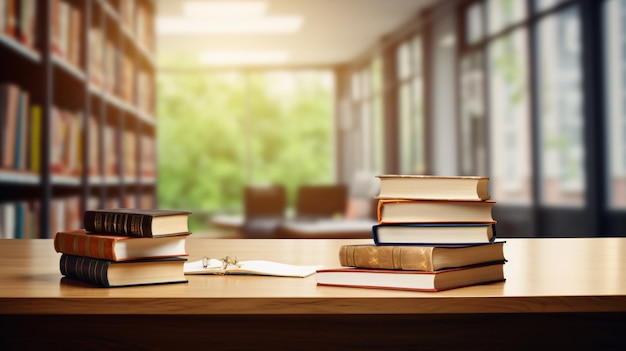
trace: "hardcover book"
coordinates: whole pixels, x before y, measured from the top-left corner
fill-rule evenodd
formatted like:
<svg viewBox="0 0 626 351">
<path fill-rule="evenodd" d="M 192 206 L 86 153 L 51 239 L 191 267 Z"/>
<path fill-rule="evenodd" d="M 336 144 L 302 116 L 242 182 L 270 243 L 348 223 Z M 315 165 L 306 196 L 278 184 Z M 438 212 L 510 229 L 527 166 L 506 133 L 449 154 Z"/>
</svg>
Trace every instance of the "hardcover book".
<svg viewBox="0 0 626 351">
<path fill-rule="evenodd" d="M 498 243 L 466 246 L 461 245 L 452 247 L 424 246 L 402 246 L 354 245 L 344 245 L 340 247 L 339 258 L 341 266 L 371 269 L 386 269 L 431 271 L 481 264 L 491 262 L 505 262 L 503 248 L 504 242 L 496 242 Z"/>
<path fill-rule="evenodd" d="M 151 238 L 135 237 L 88 233 L 83 229 L 78 230 L 57 232 L 54 239 L 54 247 L 57 252 L 78 256 L 83 256 L 113 261 L 121 261 L 152 258 L 159 258 L 179 256 L 187 256 L 185 244 L 189 234 Z"/>
<path fill-rule="evenodd" d="M 64 276 L 88 283 L 97 285 L 103 287 L 115 287 L 139 285 L 174 283 L 182 283 L 187 281 L 184 275 L 183 267 L 186 259 L 177 257 L 148 260 L 142 260 L 118 262 L 103 260 L 87 257 L 77 256 L 62 254 L 60 261 L 60 271 Z"/>
<path fill-rule="evenodd" d="M 413 199 L 457 200 L 470 200 L 479 201 L 489 199 L 488 186 L 489 178 L 481 176 L 440 176 L 418 175 L 379 175 L 380 183 L 380 188 L 378 198 Z"/>
<path fill-rule="evenodd" d="M 491 243 L 496 237 L 495 223 L 394 223 L 392 224 L 381 224 L 372 226 L 372 234 L 374 242 L 378 245 L 449 245 Z"/>
<path fill-rule="evenodd" d="M 318 286 L 327 286 L 401 290 L 433 292 L 500 281 L 504 280 L 503 262 L 485 265 L 469 266 L 440 270 L 434 272 L 414 270 L 387 270 L 352 268 L 348 267 L 332 269 L 323 269 L 316 271 L 316 281 Z"/>
<path fill-rule="evenodd" d="M 98 210 L 88 210 L 84 212 L 84 224 L 87 231 L 96 233 L 121 235 L 125 236 L 154 237 L 168 235 L 175 235 L 189 233 L 188 228 L 188 217 L 191 212 L 187 211 L 152 209 L 141 209 L 119 208 L 120 209 Z"/>
<path fill-rule="evenodd" d="M 492 216 L 492 209 L 495 204 L 494 200 L 478 201 L 454 201 L 432 200 L 399 200 L 382 199 L 378 201 L 377 214 L 379 224 L 394 223 L 493 223 L 495 222 Z"/>
</svg>

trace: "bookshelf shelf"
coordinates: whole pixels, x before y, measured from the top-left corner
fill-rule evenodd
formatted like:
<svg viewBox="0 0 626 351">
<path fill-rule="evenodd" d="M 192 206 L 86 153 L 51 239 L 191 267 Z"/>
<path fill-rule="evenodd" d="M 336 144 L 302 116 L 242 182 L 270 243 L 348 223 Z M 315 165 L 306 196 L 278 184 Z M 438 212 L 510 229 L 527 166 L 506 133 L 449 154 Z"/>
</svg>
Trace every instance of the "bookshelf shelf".
<svg viewBox="0 0 626 351">
<path fill-rule="evenodd" d="M 39 185 L 41 181 L 40 175 L 35 173 L 25 172 L 20 172 L 9 170 L 0 170 L 0 182 L 10 184 L 35 185 Z"/>
<path fill-rule="evenodd" d="M 55 66 L 63 70 L 71 75 L 77 80 L 81 81 L 85 81 L 86 77 L 85 73 L 78 68 L 73 65 L 63 58 L 54 54 L 50 57 L 52 57 L 52 61 Z"/>
<path fill-rule="evenodd" d="M 18 28 L 0 27 L 0 58 L 9 69 L 0 70 L 0 159 L 0 228 L 37 228 L 23 233 L 18 229 L 0 230 L 0 238 L 51 238 L 58 230 L 82 226 L 82 212 L 90 208 L 135 207 L 156 208 L 156 181 L 144 183 L 139 175 L 152 173 L 154 158 L 146 161 L 135 156 L 147 137 L 153 145 L 156 132 L 153 91 L 155 68 L 151 49 L 154 27 L 154 0 L 34 0 L 14 2 L 21 4 L 5 14 Z M 8 218 L 18 212 L 23 213 L 24 223 Z M 0 8 L 7 10 L 5 6 L 10 0 L 0 0 Z M 11 116 L 11 124 L 5 124 L 6 116 Z"/>
<path fill-rule="evenodd" d="M 3 45 L 8 48 L 12 51 L 20 55 L 24 58 L 37 63 L 41 63 L 41 55 L 32 49 L 25 46 L 21 43 L 15 39 L 4 34 L 0 34 L 0 45 Z"/>
</svg>

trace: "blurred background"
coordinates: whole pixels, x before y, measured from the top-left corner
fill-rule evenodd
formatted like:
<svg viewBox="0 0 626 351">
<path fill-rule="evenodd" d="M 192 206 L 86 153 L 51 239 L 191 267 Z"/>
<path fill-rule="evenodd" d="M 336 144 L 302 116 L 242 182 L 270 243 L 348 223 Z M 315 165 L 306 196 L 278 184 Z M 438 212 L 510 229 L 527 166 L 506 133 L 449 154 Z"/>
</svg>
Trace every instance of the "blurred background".
<svg viewBox="0 0 626 351">
<path fill-rule="evenodd" d="M 50 42 L 34 44 L 42 57 L 35 68 L 14 53 L 29 44 L 14 43 L 8 30 L 0 38 L 0 56 L 9 63 L 0 68 L 0 82 L 20 84 L 43 115 L 44 146 L 55 139 L 54 107 L 83 111 L 85 131 L 94 125 L 95 131 L 81 136 L 81 166 L 75 181 L 62 179 L 53 166 L 54 156 L 42 151 L 43 164 L 30 183 L 24 174 L 15 176 L 5 168 L 0 180 L 0 203 L 13 204 L 24 199 L 35 200 L 36 227 L 52 228 L 59 209 L 126 206 L 153 207 L 193 210 L 192 231 L 210 234 L 240 225 L 245 212 L 245 187 L 282 186 L 287 214 L 297 212 L 299 190 L 304 186 L 346 186 L 346 209 L 336 217 L 372 220 L 373 197 L 377 194 L 377 174 L 488 175 L 500 237 L 587 236 L 622 236 L 626 231 L 626 0 L 303 0 L 223 1 L 161 0 L 53 0 L 36 8 L 37 36 L 54 42 L 55 2 L 68 3 L 88 25 L 79 28 L 77 68 L 87 76 L 82 83 L 74 83 L 60 67 L 56 50 L 43 50 Z M 110 53 L 129 58 L 135 95 L 126 101 L 115 89 L 109 94 L 89 78 L 95 70 L 90 58 Z M 119 137 L 123 146 L 132 144 L 130 161 L 123 155 L 127 147 L 107 149 L 107 136 L 90 148 L 89 137 L 106 133 L 110 125 L 120 135 L 135 131 L 139 137 Z M 118 155 L 117 164 L 127 164 L 107 173 L 108 154 Z M 101 73 L 102 81 L 118 81 L 106 67 Z M 87 28 L 95 28 L 103 39 L 94 41 Z M 2 0 L 4 13 L 12 0 Z M 115 49 L 107 50 L 110 37 Z"/>
</svg>

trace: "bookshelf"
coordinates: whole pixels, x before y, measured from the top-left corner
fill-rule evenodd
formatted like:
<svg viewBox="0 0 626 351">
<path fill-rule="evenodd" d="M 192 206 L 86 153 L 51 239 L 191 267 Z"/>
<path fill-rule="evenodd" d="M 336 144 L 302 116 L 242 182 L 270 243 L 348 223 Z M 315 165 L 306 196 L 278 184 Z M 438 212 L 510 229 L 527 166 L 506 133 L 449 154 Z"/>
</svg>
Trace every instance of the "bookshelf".
<svg viewBox="0 0 626 351">
<path fill-rule="evenodd" d="M 0 72 L 0 219 L 0 238 L 50 238 L 59 230 L 81 226 L 83 210 L 94 208 L 133 207 L 151 208 L 156 206 L 156 147 L 154 35 L 155 1 L 148 0 L 0 0 L 0 57 L 4 58 Z"/>
</svg>

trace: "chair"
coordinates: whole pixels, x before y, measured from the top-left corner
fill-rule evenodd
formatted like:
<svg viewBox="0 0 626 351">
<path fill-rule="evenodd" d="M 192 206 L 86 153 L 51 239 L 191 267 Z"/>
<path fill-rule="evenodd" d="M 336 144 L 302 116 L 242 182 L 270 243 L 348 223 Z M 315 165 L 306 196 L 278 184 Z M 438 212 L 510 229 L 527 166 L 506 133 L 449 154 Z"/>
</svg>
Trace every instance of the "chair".
<svg viewBox="0 0 626 351">
<path fill-rule="evenodd" d="M 342 217 L 345 216 L 347 206 L 348 190 L 346 185 L 341 184 L 337 185 L 305 185 L 300 187 L 297 194 L 296 215 L 296 219 L 318 219 Z"/>
<path fill-rule="evenodd" d="M 241 230 L 242 234 L 245 238 L 271 238 L 275 237 L 276 230 L 280 227 L 284 219 L 286 207 L 286 194 L 284 186 L 280 185 L 261 186 L 255 185 L 249 185 L 245 187 L 244 196 L 244 222 Z"/>
</svg>

